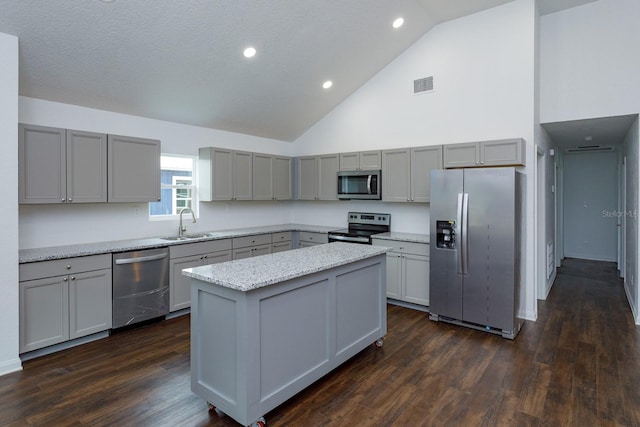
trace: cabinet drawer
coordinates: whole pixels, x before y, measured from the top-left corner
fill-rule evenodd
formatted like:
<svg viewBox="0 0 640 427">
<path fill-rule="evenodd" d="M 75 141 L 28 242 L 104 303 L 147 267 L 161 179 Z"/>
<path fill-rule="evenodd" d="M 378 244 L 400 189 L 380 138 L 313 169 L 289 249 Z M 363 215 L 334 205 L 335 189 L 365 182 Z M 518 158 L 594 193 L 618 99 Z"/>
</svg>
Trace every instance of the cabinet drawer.
<svg viewBox="0 0 640 427">
<path fill-rule="evenodd" d="M 256 235 L 240 237 L 233 238 L 232 246 L 234 249 L 258 245 L 271 244 L 271 234 L 259 234 L 261 235 Z"/>
<path fill-rule="evenodd" d="M 384 246 L 391 247 L 393 252 L 398 252 L 406 254 L 410 254 L 421 255 L 429 256 L 429 244 L 393 240 L 381 239 L 377 239 L 373 238 L 373 245 L 380 246 Z"/>
<path fill-rule="evenodd" d="M 284 242 L 293 240 L 292 239 L 292 234 L 291 230 L 286 232 L 282 232 L 274 233 L 272 235 L 272 243 Z"/>
<path fill-rule="evenodd" d="M 231 239 L 223 239 L 219 240 L 215 240 L 176 245 L 169 246 L 170 256 L 172 259 L 196 255 L 211 252 L 230 250 L 232 247 L 232 243 Z"/>
<path fill-rule="evenodd" d="M 328 243 L 328 235 L 325 233 L 321 233 L 309 232 L 299 231 L 299 240 L 302 242 L 324 243 Z"/>
<path fill-rule="evenodd" d="M 50 277 L 59 276 L 81 272 L 112 268 L 112 259 L 111 254 L 103 254 L 91 256 L 68 258 L 55 260 L 21 264 L 19 266 L 19 280 L 24 281 Z"/>
</svg>

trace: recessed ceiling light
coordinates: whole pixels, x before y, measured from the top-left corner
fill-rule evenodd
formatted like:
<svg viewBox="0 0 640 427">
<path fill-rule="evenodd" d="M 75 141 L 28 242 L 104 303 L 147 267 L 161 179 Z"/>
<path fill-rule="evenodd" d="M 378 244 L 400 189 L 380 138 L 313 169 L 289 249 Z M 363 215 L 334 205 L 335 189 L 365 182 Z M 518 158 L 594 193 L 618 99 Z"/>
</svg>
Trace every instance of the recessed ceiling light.
<svg viewBox="0 0 640 427">
<path fill-rule="evenodd" d="M 247 58 L 250 58 L 256 55 L 256 49 L 252 47 L 248 47 L 243 51 L 243 55 Z"/>
<path fill-rule="evenodd" d="M 400 17 L 395 20 L 394 20 L 392 25 L 394 29 L 398 29 L 399 28 L 403 25 L 404 21 L 404 19 Z"/>
<path fill-rule="evenodd" d="M 103 2 L 107 3 L 111 3 L 115 1 L 116 0 L 100 0 Z"/>
<path fill-rule="evenodd" d="M 322 86 L 324 89 L 328 89 L 332 87 L 333 83 L 332 81 L 328 80 L 329 81 L 325 81 Z"/>
</svg>

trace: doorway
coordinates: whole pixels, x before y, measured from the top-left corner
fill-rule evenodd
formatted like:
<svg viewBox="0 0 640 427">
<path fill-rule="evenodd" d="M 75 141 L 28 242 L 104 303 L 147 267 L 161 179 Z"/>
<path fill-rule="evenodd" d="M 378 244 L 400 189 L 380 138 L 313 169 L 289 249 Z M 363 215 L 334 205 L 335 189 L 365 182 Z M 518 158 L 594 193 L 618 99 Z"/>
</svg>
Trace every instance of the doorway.
<svg viewBox="0 0 640 427">
<path fill-rule="evenodd" d="M 564 257 L 598 261 L 617 261 L 619 248 L 617 224 L 618 216 L 618 154 L 614 147 L 602 147 L 604 148 L 567 149 L 564 156 L 564 199 L 563 226 Z"/>
</svg>

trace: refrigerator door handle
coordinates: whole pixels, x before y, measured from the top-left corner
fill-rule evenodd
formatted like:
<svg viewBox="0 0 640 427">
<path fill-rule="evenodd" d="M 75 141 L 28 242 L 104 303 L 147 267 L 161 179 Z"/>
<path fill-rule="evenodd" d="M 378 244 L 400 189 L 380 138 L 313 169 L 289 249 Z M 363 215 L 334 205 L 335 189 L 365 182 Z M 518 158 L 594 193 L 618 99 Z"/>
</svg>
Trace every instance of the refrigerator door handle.
<svg viewBox="0 0 640 427">
<path fill-rule="evenodd" d="M 463 193 L 458 193 L 457 206 L 456 225 L 455 230 L 457 234 L 458 247 L 456 251 L 457 270 L 458 274 L 463 274 L 463 261 L 462 256 L 463 232 L 461 228 L 463 221 Z"/>
<path fill-rule="evenodd" d="M 462 274 L 468 274 L 468 214 L 469 208 L 468 197 L 468 193 L 464 193 L 462 200 L 462 221 L 461 225 L 462 231 L 461 247 L 462 269 Z"/>
</svg>

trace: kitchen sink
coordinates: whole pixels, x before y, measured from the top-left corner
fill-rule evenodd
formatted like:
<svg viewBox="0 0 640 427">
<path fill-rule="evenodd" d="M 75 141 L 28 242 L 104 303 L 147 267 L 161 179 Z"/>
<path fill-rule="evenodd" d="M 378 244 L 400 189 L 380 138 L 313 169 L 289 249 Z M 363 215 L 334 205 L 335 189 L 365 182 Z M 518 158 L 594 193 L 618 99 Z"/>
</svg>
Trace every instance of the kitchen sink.
<svg viewBox="0 0 640 427">
<path fill-rule="evenodd" d="M 212 236 L 208 233 L 191 233 L 189 234 L 185 234 L 181 236 L 174 236 L 162 237 L 161 239 L 165 240 L 174 241 L 181 241 L 195 239 L 208 237 Z"/>
</svg>

